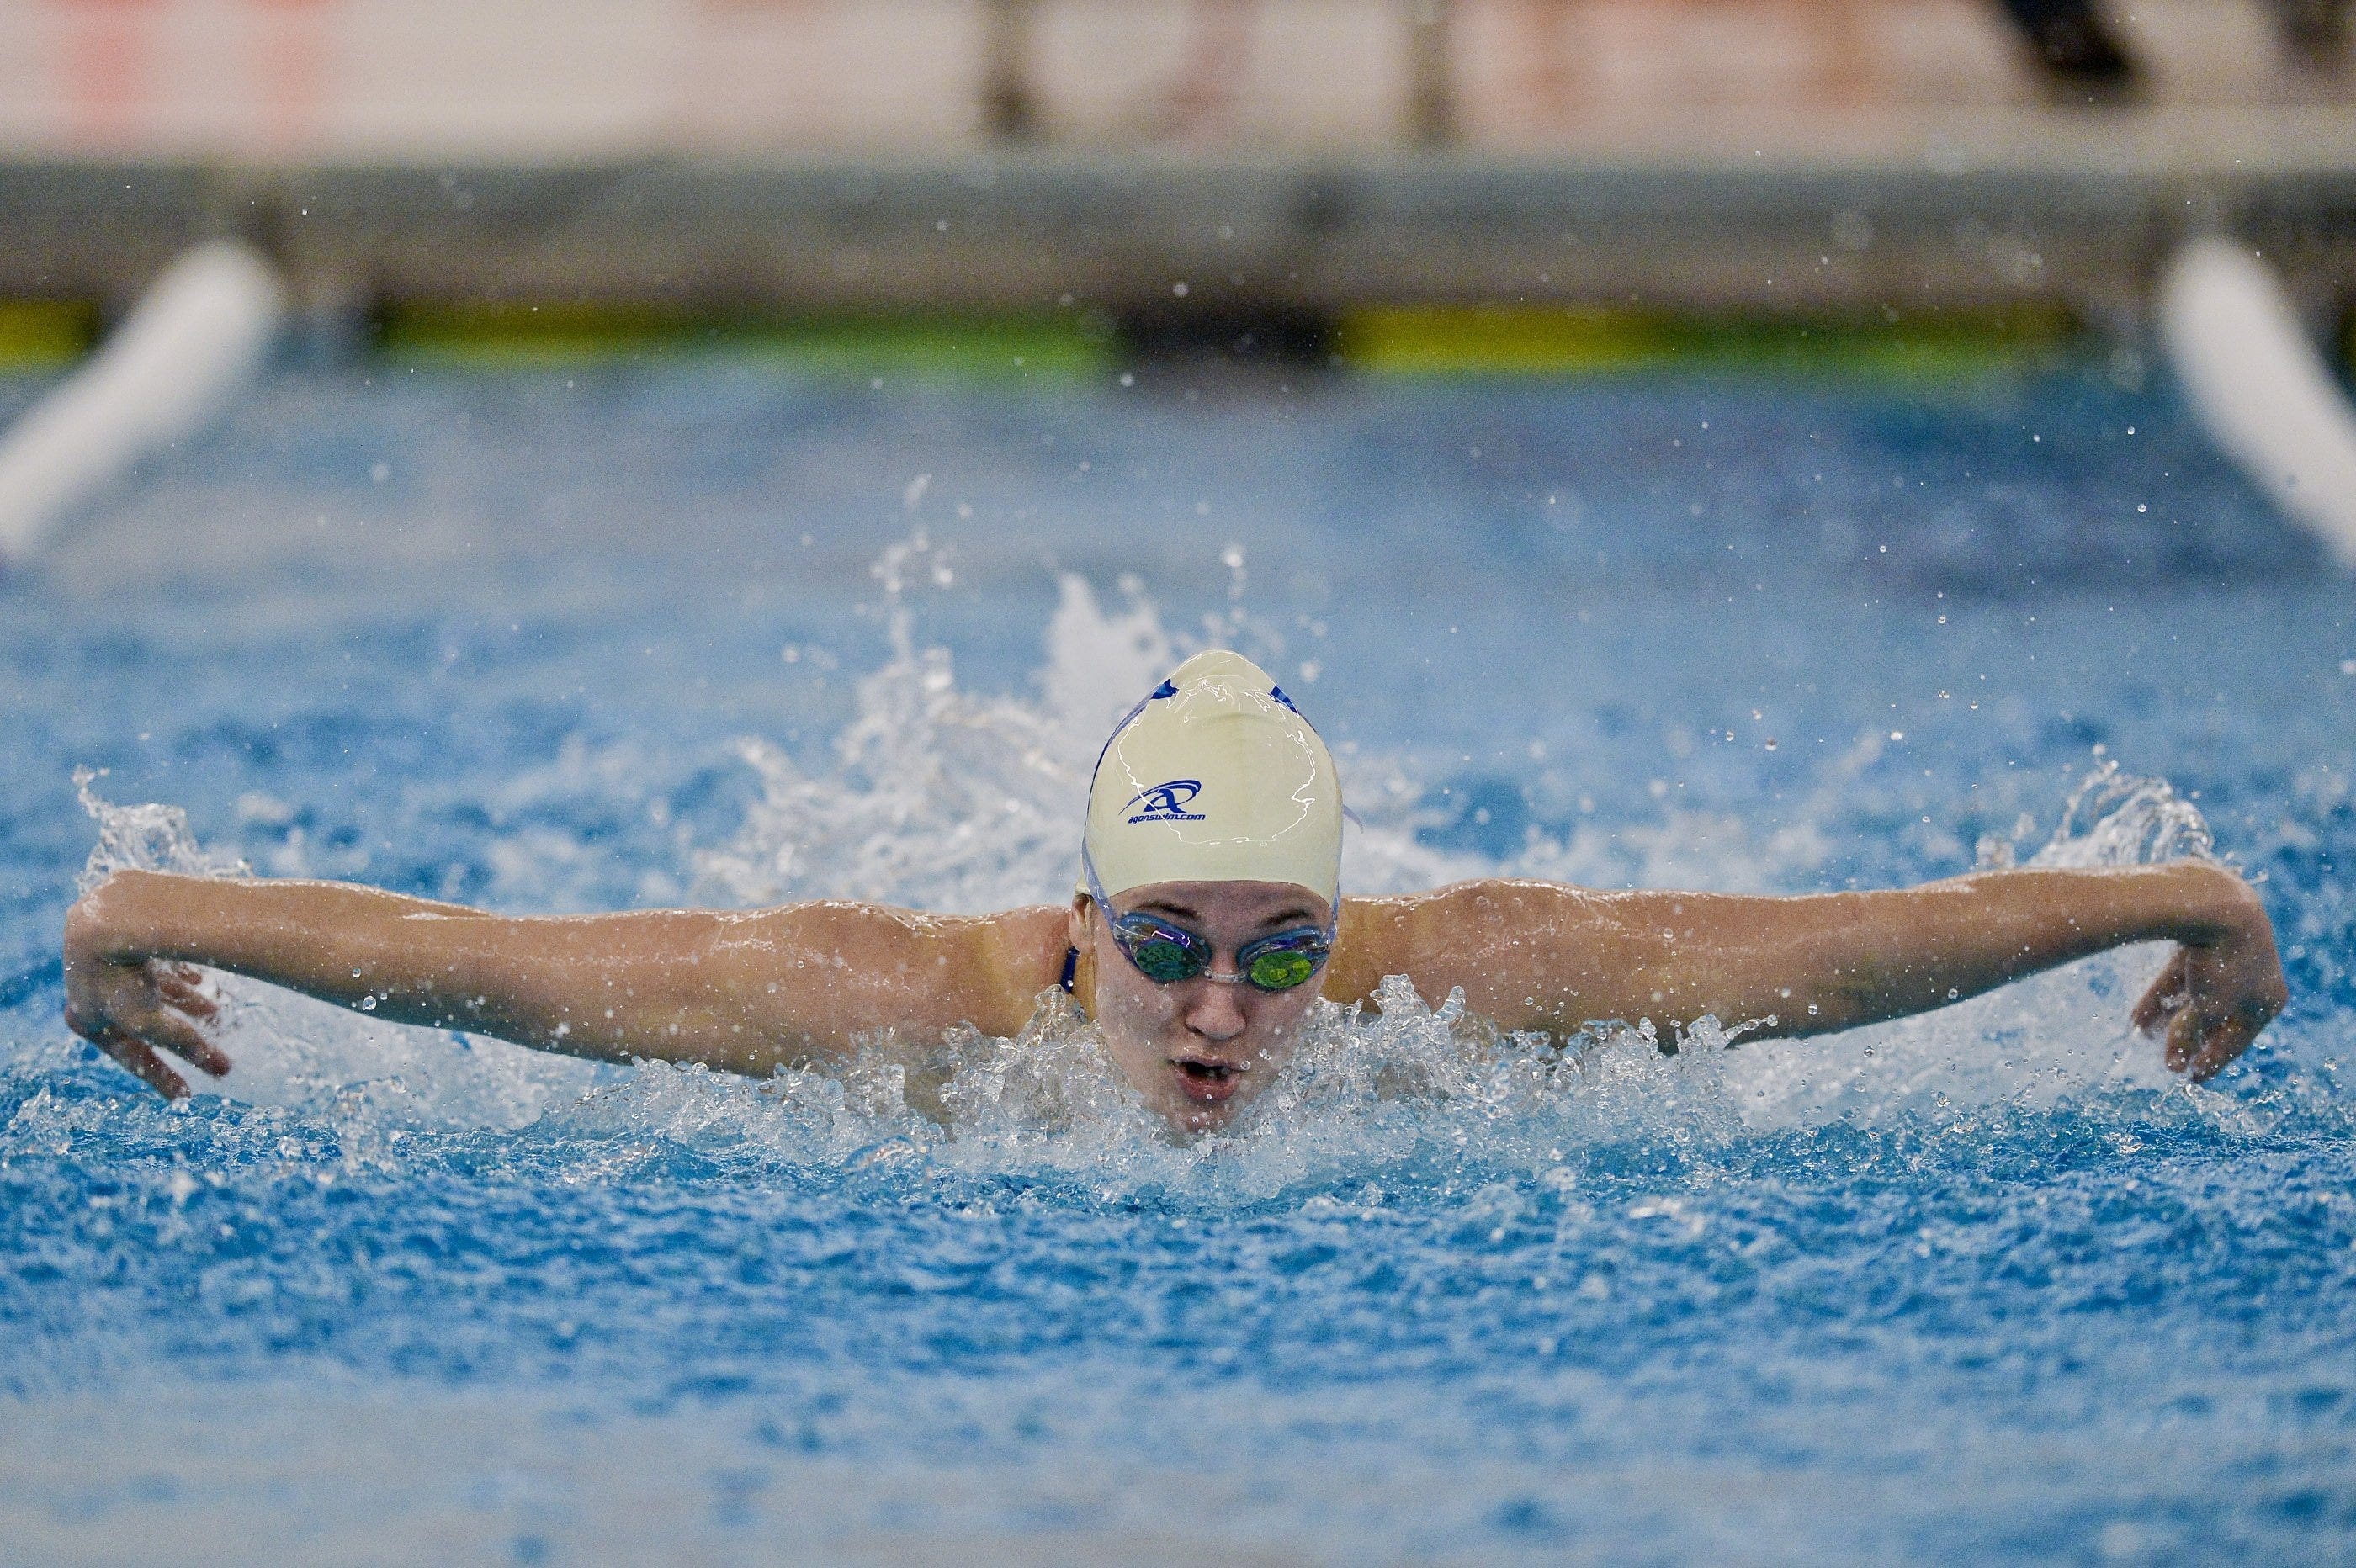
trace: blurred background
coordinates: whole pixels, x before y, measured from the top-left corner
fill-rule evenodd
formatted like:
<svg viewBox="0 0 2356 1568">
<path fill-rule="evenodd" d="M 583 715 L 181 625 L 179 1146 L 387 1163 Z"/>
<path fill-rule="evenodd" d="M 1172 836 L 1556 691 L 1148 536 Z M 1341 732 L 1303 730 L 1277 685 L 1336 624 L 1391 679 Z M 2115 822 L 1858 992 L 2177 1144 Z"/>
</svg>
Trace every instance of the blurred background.
<svg viewBox="0 0 2356 1568">
<path fill-rule="evenodd" d="M 2342 1068 L 2356 1033 L 2356 67 L 2340 0 L 0 0 L 0 1559 L 79 1561 L 1625 1562 L 2356 1562 L 2356 1136 Z M 2122 1016 L 2158 955 L 2127 955 L 1880 1031 L 1456 1078 L 1456 1043 L 1404 1006 L 1332 1038 L 1376 1065 L 1230 1147 L 1163 1148 L 1016 1049 L 979 1056 L 947 1138 L 906 1111 L 898 1065 L 768 1081 L 572 1062 L 312 1008 L 226 980 L 236 1073 L 175 1110 L 65 1030 L 59 930 L 87 865 L 331 876 L 520 913 L 843 896 L 959 911 L 1068 898 L 1088 769 L 1107 728 L 1180 652 L 1214 641 L 1253 656 L 1315 715 L 1350 776 L 1354 893 L 1493 875 L 1783 893 L 1901 884 L 2017 860 L 2094 867 L 2219 849 L 2254 878 L 2280 933 L 2294 1007 L 2211 1092 L 2174 1089 Z"/>
<path fill-rule="evenodd" d="M 257 241 L 284 270 L 305 318 L 334 332 L 541 343 L 946 316 L 1066 324 L 1087 342 L 1344 358 L 1397 368 L 1569 367 L 1693 350 L 1669 322 L 1836 322 L 1880 340 L 1944 328 L 2033 338 L 2091 324 L 2133 331 L 2164 259 L 2185 234 L 2223 228 L 2258 246 L 2341 358 L 2356 253 L 2356 87 L 2348 0 L 0 0 L 0 353 L 72 357 L 191 240 L 228 232 Z"/>
</svg>

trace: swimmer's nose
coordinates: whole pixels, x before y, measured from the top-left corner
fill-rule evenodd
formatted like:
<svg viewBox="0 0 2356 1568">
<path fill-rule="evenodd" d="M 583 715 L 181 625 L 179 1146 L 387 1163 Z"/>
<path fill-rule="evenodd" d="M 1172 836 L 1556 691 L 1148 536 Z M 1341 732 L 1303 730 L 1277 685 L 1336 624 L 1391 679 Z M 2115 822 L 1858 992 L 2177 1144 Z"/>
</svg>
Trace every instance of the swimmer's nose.
<svg viewBox="0 0 2356 1568">
<path fill-rule="evenodd" d="M 1221 1042 L 1234 1039 L 1245 1031 L 1248 1024 L 1234 987 L 1224 985 L 1198 985 L 1194 988 L 1200 993 L 1185 1014 L 1185 1022 L 1190 1030 L 1208 1040 Z"/>
</svg>

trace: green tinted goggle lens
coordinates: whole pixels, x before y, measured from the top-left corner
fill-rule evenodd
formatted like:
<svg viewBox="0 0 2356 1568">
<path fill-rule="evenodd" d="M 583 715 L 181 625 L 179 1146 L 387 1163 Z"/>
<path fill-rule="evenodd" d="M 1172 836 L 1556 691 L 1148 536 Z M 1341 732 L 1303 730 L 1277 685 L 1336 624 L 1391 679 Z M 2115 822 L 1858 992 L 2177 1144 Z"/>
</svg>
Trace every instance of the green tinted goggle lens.
<svg viewBox="0 0 2356 1568">
<path fill-rule="evenodd" d="M 1161 984 L 1175 983 L 1204 972 L 1205 966 L 1196 954 L 1183 944 L 1166 939 L 1148 939 L 1128 949 L 1132 963 L 1149 979 Z"/>
<path fill-rule="evenodd" d="M 1316 962 L 1309 953 L 1297 949 L 1264 952 L 1252 959 L 1247 975 L 1253 985 L 1264 990 L 1276 991 L 1296 987 L 1309 980 L 1316 970 Z"/>
</svg>

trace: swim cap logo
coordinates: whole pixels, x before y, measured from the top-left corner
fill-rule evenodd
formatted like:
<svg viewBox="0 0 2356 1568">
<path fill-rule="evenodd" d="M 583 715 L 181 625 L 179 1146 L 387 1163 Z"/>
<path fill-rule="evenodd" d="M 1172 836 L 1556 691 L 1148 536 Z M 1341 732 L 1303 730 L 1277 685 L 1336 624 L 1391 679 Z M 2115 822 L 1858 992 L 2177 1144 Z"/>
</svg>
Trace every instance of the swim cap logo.
<svg viewBox="0 0 2356 1568">
<path fill-rule="evenodd" d="M 1200 781 L 1190 779 L 1176 779 L 1161 784 L 1141 792 L 1123 806 L 1124 813 L 1136 813 L 1126 816 L 1127 823 L 1201 821 L 1206 818 L 1201 814 L 1189 813 L 1184 809 L 1203 789 Z"/>
</svg>

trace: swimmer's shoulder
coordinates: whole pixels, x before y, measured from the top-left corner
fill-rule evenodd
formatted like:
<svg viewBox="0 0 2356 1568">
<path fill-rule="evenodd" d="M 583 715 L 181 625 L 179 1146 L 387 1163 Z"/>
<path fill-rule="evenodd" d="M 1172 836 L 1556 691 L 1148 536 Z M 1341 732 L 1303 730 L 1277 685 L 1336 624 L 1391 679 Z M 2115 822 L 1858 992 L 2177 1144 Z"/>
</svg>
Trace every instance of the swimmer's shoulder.
<svg viewBox="0 0 2356 1568">
<path fill-rule="evenodd" d="M 1449 905 L 1469 884 L 1456 884 L 1449 887 L 1382 896 L 1345 896 L 1342 901 L 1334 951 L 1322 987 L 1327 998 L 1344 1003 L 1370 997 L 1381 980 L 1390 975 L 1411 974 L 1429 943 L 1433 923 L 1447 921 Z"/>
<path fill-rule="evenodd" d="M 968 983 L 975 1017 L 970 1020 L 991 1034 L 1014 1035 L 1030 1018 L 1040 994 L 1060 981 L 1069 941 L 1066 908 L 1039 904 L 970 918 L 971 950 L 974 961 Z"/>
</svg>

